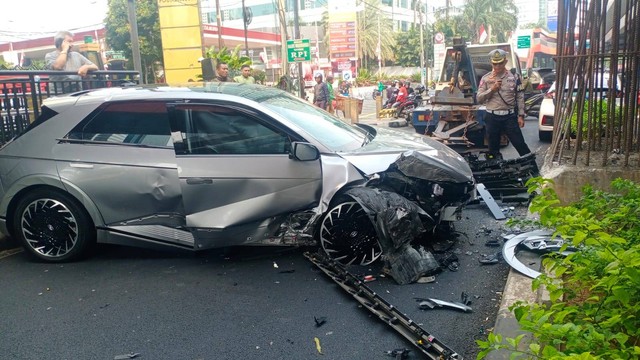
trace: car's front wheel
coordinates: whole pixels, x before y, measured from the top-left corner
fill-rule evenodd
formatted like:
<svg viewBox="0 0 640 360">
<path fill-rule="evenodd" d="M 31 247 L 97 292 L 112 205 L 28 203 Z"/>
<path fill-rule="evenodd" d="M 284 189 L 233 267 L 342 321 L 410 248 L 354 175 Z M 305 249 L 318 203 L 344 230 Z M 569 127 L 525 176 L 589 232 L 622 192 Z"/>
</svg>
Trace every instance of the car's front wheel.
<svg viewBox="0 0 640 360">
<path fill-rule="evenodd" d="M 75 260 L 85 255 L 90 248 L 95 242 L 95 230 L 92 222 L 86 211 L 71 197 L 60 192 L 49 190 L 39 189 L 29 193 L 18 201 L 13 218 L 13 227 L 15 236 L 20 240 L 27 251 L 37 259 L 49 262 L 63 262 Z"/>
<path fill-rule="evenodd" d="M 333 259 L 344 264 L 354 264 L 367 265 L 378 259 L 382 253 L 377 234 L 371 221 L 363 209 L 357 202 L 352 199 L 343 199 L 323 216 L 319 233 L 320 243 L 324 251 Z"/>
</svg>

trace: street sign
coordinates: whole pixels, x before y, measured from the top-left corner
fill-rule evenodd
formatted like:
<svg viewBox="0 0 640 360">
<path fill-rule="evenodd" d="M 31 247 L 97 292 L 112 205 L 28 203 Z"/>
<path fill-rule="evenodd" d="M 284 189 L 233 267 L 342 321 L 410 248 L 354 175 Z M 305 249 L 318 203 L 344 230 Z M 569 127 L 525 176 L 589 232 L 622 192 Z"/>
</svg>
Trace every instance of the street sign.
<svg viewBox="0 0 640 360">
<path fill-rule="evenodd" d="M 297 62 L 310 61 L 311 57 L 310 44 L 310 39 L 297 39 L 295 40 L 287 40 L 287 46 L 288 62 Z"/>
<path fill-rule="evenodd" d="M 520 49 L 527 49 L 531 47 L 531 36 L 527 35 L 523 36 L 518 36 L 517 41 L 517 48 Z"/>
</svg>

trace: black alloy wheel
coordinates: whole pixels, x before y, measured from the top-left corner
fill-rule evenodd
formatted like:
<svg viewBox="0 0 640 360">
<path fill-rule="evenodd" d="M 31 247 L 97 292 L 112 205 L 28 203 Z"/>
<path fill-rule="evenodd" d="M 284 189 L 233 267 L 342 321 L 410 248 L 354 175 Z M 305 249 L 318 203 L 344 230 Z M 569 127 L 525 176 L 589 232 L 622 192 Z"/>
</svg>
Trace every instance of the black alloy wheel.
<svg viewBox="0 0 640 360">
<path fill-rule="evenodd" d="M 38 189 L 28 194 L 19 201 L 13 219 L 13 227 L 15 236 L 21 241 L 28 253 L 37 259 L 49 262 L 63 262 L 75 260 L 85 255 L 89 249 L 95 242 L 95 230 L 92 222 L 86 211 L 73 199 L 69 196 L 59 192 L 50 190 Z"/>
<path fill-rule="evenodd" d="M 353 264 L 366 265 L 371 264 L 381 256 L 382 251 L 378 241 L 378 237 L 373 225 L 368 216 L 362 208 L 356 201 L 346 199 L 340 202 L 323 216 L 319 233 L 320 243 L 324 251 L 333 259 L 343 264 L 349 265 Z"/>
</svg>

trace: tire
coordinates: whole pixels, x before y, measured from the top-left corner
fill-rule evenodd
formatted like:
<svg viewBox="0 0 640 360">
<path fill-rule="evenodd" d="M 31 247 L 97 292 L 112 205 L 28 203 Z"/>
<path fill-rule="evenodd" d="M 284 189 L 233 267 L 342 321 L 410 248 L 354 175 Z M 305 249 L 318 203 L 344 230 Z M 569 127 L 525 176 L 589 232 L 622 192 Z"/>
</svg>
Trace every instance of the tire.
<svg viewBox="0 0 640 360">
<path fill-rule="evenodd" d="M 552 139 L 552 132 L 548 131 L 539 131 L 539 140 L 541 141 L 550 142 Z"/>
<path fill-rule="evenodd" d="M 30 255 L 41 261 L 56 263 L 77 260 L 86 255 L 95 243 L 96 235 L 95 228 L 86 210 L 68 195 L 57 191 L 39 189 L 29 193 L 19 200 L 12 220 L 15 237 L 19 240 Z"/>
<path fill-rule="evenodd" d="M 378 237 L 373 225 L 368 216 L 362 208 L 355 200 L 346 197 L 338 202 L 333 208 L 324 215 L 321 221 L 319 232 L 319 238 L 321 246 L 325 253 L 333 259 L 343 264 L 349 265 L 353 264 L 366 265 L 371 264 L 381 256 L 382 251 L 378 241 Z"/>
</svg>

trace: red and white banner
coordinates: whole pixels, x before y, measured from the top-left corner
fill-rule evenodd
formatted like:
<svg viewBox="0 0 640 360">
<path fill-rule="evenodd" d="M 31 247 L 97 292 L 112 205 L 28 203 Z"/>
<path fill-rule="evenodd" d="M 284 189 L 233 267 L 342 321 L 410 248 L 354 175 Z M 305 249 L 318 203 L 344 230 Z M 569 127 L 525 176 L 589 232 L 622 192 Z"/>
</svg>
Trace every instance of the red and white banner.
<svg viewBox="0 0 640 360">
<path fill-rule="evenodd" d="M 483 24 L 480 26 L 478 34 L 479 34 L 479 44 L 483 44 L 487 38 L 488 36 L 485 30 L 485 28 Z"/>
</svg>

